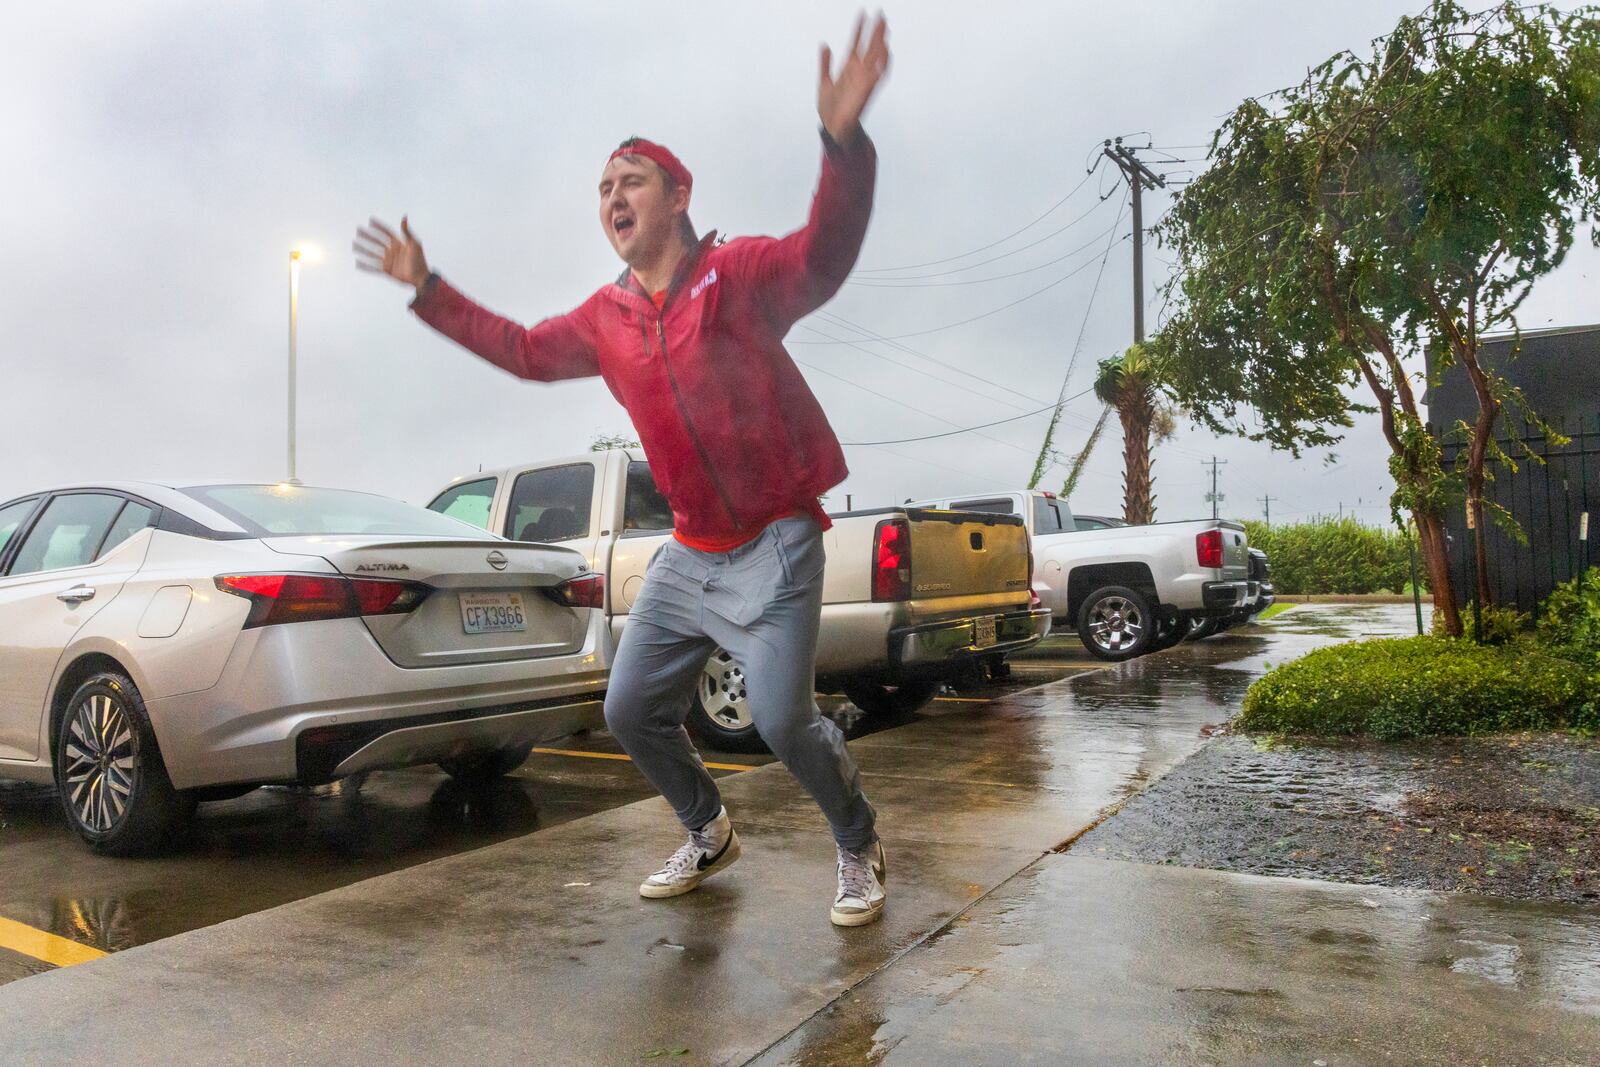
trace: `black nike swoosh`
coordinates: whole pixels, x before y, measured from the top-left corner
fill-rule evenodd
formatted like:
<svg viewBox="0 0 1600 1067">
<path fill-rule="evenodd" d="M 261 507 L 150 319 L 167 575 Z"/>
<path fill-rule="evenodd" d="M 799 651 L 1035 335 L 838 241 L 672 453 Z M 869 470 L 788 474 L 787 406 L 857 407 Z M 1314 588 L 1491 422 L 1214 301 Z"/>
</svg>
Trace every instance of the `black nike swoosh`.
<svg viewBox="0 0 1600 1067">
<path fill-rule="evenodd" d="M 733 838 L 730 832 L 730 836 L 719 851 L 713 855 L 702 854 L 697 865 L 697 870 L 705 870 L 714 864 L 727 850 Z"/>
</svg>

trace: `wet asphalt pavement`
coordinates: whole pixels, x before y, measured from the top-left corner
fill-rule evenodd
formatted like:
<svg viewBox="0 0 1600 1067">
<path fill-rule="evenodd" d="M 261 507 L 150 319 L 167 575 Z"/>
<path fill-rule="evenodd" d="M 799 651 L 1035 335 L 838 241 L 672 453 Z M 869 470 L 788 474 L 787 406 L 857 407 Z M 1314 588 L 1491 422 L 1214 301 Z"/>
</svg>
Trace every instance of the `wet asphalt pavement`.
<svg viewBox="0 0 1600 1067">
<path fill-rule="evenodd" d="M 458 853 L 542 830 L 654 796 L 653 791 L 627 760 L 597 758 L 622 752 L 597 721 L 595 731 L 551 743 L 511 776 L 486 791 L 465 789 L 433 766 L 377 773 L 313 790 L 268 787 L 234 800 L 201 805 L 191 832 L 168 853 L 155 858 L 121 859 L 95 856 L 68 830 L 54 789 L 0 782 L 0 921 L 7 919 L 107 952 L 116 952 Z M 1055 637 L 1015 662 L 1010 678 L 973 693 L 950 692 L 932 707 L 958 707 L 1100 667 L 1074 638 Z M 888 721 L 865 716 L 841 696 L 824 696 L 818 702 L 855 739 L 918 720 L 921 714 Z M 0 946 L 0 984 L 53 969 L 51 964 Z M 705 759 L 730 766 L 755 767 L 772 762 L 768 756 L 707 751 Z M 719 778 L 739 771 L 713 767 Z"/>
<path fill-rule="evenodd" d="M 1406 610 L 1300 608 L 1263 627 L 1036 687 L 1015 684 L 991 699 L 949 700 L 851 741 L 888 850 L 890 902 L 881 923 L 848 932 L 828 925 L 834 854 L 818 811 L 780 766 L 729 773 L 720 783 L 746 850 L 740 862 L 676 901 L 641 901 L 636 883 L 681 837 L 658 798 L 624 804 L 489 843 L 0 987 L 0 1022 L 9 1055 L 23 1063 L 77 1063 L 114 1053 L 119 1064 L 517 1062 L 564 1064 L 1142 1064 L 1593 1063 L 1600 1036 L 1600 910 L 1110 861 L 1085 855 L 1073 843 L 1203 748 L 1260 669 L 1328 641 L 1405 630 Z"/>
</svg>

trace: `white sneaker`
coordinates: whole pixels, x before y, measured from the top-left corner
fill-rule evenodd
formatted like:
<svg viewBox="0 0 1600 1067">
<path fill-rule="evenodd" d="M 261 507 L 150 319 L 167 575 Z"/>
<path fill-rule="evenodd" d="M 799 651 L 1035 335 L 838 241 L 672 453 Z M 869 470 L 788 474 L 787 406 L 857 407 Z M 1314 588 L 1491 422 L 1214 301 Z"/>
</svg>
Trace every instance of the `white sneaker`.
<svg viewBox="0 0 1600 1067">
<path fill-rule="evenodd" d="M 838 848 L 838 890 L 830 915 L 833 925 L 849 927 L 866 925 L 881 918 L 886 897 L 886 859 L 881 842 L 877 841 L 856 853 L 842 848 Z"/>
<path fill-rule="evenodd" d="M 667 898 L 690 892 L 706 878 L 732 864 L 741 855 L 741 847 L 724 806 L 714 820 L 698 830 L 690 831 L 689 840 L 672 855 L 662 869 L 650 875 L 639 887 L 640 896 L 648 898 Z"/>
</svg>

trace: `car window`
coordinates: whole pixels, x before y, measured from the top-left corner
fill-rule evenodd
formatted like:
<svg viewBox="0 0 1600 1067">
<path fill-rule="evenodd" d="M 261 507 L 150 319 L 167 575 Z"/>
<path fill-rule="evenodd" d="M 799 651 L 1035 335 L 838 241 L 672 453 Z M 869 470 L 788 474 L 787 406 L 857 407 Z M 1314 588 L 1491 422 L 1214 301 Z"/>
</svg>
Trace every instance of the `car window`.
<svg viewBox="0 0 1600 1067">
<path fill-rule="evenodd" d="M 1061 532 L 1065 529 L 1063 522 L 1059 501 L 1042 496 L 1035 496 L 1033 500 L 1034 508 L 1034 533 L 1038 535 Z"/>
<path fill-rule="evenodd" d="M 1014 500 L 1008 498 L 996 498 L 978 499 L 952 502 L 950 510 L 969 511 L 1004 514 L 1014 514 L 1016 510 Z"/>
<path fill-rule="evenodd" d="M 514 540 L 552 542 L 588 536 L 590 532 L 590 515 L 594 485 L 595 467 L 589 462 L 523 472 L 514 484 L 504 533 Z"/>
<path fill-rule="evenodd" d="M 0 557 L 4 554 L 6 547 L 22 523 L 32 512 L 38 502 L 35 497 L 7 505 L 0 509 Z"/>
<path fill-rule="evenodd" d="M 155 513 L 153 508 L 131 500 L 126 503 L 109 529 L 95 558 L 101 558 L 133 535 L 150 524 Z"/>
<path fill-rule="evenodd" d="M 55 497 L 20 546 L 9 573 L 15 575 L 80 566 L 92 562 L 105 536 L 126 501 L 121 496 L 87 493 L 75 493 Z"/>
<path fill-rule="evenodd" d="M 488 528 L 492 503 L 498 479 L 491 477 L 453 486 L 441 493 L 428 505 L 429 509 L 484 529 Z"/>
<path fill-rule="evenodd" d="M 627 473 L 623 529 L 668 530 L 674 528 L 674 518 L 669 504 L 657 487 L 648 463 L 631 461 Z"/>
<path fill-rule="evenodd" d="M 1077 517 L 1075 521 L 1077 531 L 1101 530 L 1109 528 L 1109 524 L 1099 520 Z"/>
<path fill-rule="evenodd" d="M 185 494 L 226 516 L 256 537 L 286 535 L 365 534 L 396 534 L 406 536 L 472 537 L 483 532 L 453 517 L 444 516 L 410 503 L 367 493 L 284 484 L 272 485 L 217 485 L 182 489 Z"/>
</svg>

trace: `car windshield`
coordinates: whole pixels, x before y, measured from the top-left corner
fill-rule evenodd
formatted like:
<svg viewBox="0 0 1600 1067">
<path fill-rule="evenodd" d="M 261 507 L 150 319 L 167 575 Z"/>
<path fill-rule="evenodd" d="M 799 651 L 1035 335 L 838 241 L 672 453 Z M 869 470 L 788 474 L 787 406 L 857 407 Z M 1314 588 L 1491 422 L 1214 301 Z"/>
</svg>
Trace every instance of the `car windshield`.
<svg viewBox="0 0 1600 1067">
<path fill-rule="evenodd" d="M 404 502 L 371 494 L 350 491 L 282 484 L 274 485 L 217 485 L 183 489 L 185 494 L 235 521 L 257 537 L 341 534 L 391 534 L 407 536 L 486 537 L 486 532 L 459 520 Z"/>
</svg>

